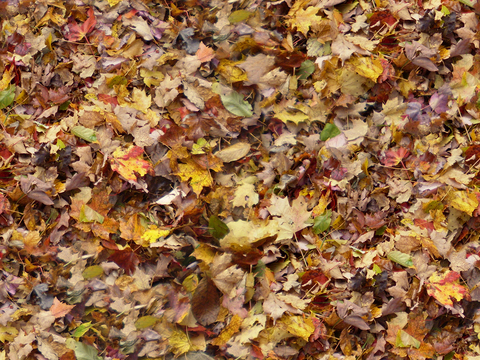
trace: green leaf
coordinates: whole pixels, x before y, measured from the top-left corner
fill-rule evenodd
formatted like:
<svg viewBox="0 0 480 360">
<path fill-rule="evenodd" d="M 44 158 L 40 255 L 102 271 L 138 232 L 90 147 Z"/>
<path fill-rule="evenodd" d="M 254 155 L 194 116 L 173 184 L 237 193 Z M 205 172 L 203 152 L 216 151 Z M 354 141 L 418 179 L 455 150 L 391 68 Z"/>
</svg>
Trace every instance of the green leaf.
<svg viewBox="0 0 480 360">
<path fill-rule="evenodd" d="M 320 137 L 321 141 L 325 141 L 336 136 L 340 134 L 341 132 L 336 125 L 328 123 L 327 123 L 321 133 Z"/>
<path fill-rule="evenodd" d="M 387 226 L 385 225 L 381 227 L 375 231 L 375 235 L 380 236 L 384 234 L 387 228 Z"/>
<path fill-rule="evenodd" d="M 330 210 L 326 210 L 324 214 L 317 216 L 314 220 L 314 224 L 312 228 L 314 233 L 319 234 L 329 229 L 330 225 L 331 225 L 332 211 Z"/>
<path fill-rule="evenodd" d="M 219 240 L 221 239 L 228 234 L 230 230 L 229 229 L 227 225 L 223 222 L 217 216 L 213 215 L 212 215 L 209 220 L 209 231 L 211 235 L 215 238 Z"/>
<path fill-rule="evenodd" d="M 79 338 L 83 336 L 93 325 L 92 326 L 91 322 L 86 322 L 77 327 L 72 335 L 74 337 Z"/>
<path fill-rule="evenodd" d="M 377 264 L 373 264 L 373 271 L 377 274 L 383 273 L 382 272 L 382 270 Z"/>
<path fill-rule="evenodd" d="M 153 326 L 157 323 L 159 319 L 153 316 L 142 316 L 144 317 L 140 317 L 135 323 L 135 327 L 140 330 L 143 329 Z"/>
<path fill-rule="evenodd" d="M 407 254 L 403 253 L 399 251 L 391 251 L 387 256 L 390 260 L 395 262 L 405 267 L 411 267 L 413 266 L 413 262 L 411 256 Z"/>
<path fill-rule="evenodd" d="M 96 136 L 96 132 L 94 130 L 87 128 L 83 126 L 76 126 L 71 129 L 71 130 L 74 135 L 82 139 L 87 141 L 92 142 L 97 140 Z"/>
<path fill-rule="evenodd" d="M 238 10 L 233 12 L 228 16 L 228 19 L 231 24 L 233 24 L 238 23 L 246 20 L 252 16 L 253 14 L 250 12 L 246 10 Z"/>
<path fill-rule="evenodd" d="M 103 274 L 103 269 L 101 266 L 97 265 L 93 265 L 93 266 L 88 267 L 83 271 L 82 275 L 84 278 L 85 279 L 89 279 L 97 277 Z"/>
<path fill-rule="evenodd" d="M 115 76 L 109 81 L 108 82 L 108 86 L 109 88 L 113 88 L 114 85 L 126 85 L 128 84 L 128 80 L 123 76 Z"/>
<path fill-rule="evenodd" d="M 71 102 L 69 99 L 68 101 L 66 101 L 59 106 L 59 110 L 63 111 L 67 109 L 68 109 L 69 106 Z"/>
<path fill-rule="evenodd" d="M 425 213 L 429 213 L 432 210 L 443 210 L 444 206 L 442 202 L 435 200 L 434 200 L 430 202 L 425 206 L 424 211 Z"/>
<path fill-rule="evenodd" d="M 96 360 L 101 359 L 98 355 L 98 351 L 92 346 L 84 344 L 80 342 L 76 342 L 74 352 L 75 352 L 75 356 L 77 360 Z"/>
<path fill-rule="evenodd" d="M 469 0 L 460 0 L 458 1 L 468 6 L 473 8 L 475 5 L 475 3 Z"/>
<path fill-rule="evenodd" d="M 56 145 L 58 146 L 61 151 L 63 149 L 66 148 L 66 146 L 62 140 L 61 139 L 57 139 Z"/>
<path fill-rule="evenodd" d="M 415 338 L 406 332 L 400 329 L 397 333 L 395 345 L 397 347 L 403 347 L 401 348 L 408 347 L 414 347 L 418 349 L 421 345 L 420 341 Z"/>
<path fill-rule="evenodd" d="M 16 85 L 11 85 L 6 89 L 0 92 L 0 109 L 3 109 L 7 107 L 13 103 L 15 96 Z"/>
<path fill-rule="evenodd" d="M 242 95 L 235 91 L 233 91 L 228 95 L 221 95 L 221 99 L 224 106 L 228 111 L 235 115 L 239 116 L 250 117 L 253 115 L 252 110 L 252 106 L 246 101 L 244 99 Z"/>
<path fill-rule="evenodd" d="M 315 64 L 313 61 L 309 60 L 305 60 L 301 65 L 297 72 L 298 76 L 298 80 L 306 80 L 309 76 L 313 74 L 315 70 Z"/>
<path fill-rule="evenodd" d="M 96 222 L 102 224 L 104 220 L 104 217 L 100 214 L 91 208 L 87 205 L 82 205 L 80 212 L 79 219 L 79 221 L 85 223 Z"/>
</svg>

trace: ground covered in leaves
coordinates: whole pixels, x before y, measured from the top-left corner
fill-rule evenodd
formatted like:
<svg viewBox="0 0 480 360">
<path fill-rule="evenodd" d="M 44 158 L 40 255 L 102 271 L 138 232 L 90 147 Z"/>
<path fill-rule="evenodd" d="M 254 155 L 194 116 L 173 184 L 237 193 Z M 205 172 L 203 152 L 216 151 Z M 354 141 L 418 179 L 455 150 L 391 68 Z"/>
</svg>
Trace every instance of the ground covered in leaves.
<svg viewBox="0 0 480 360">
<path fill-rule="evenodd" d="M 480 359 L 480 254 L 479 127 L 479 5 L 469 0 L 393 1 L 335 0 L 155 1 L 121 0 L 90 1 L 47 1 L 11 0 L 0 2 L 1 33 L 0 58 L 0 269 L 0 359 L 23 360 L 169 359 L 175 357 L 191 360 L 234 359 Z"/>
</svg>

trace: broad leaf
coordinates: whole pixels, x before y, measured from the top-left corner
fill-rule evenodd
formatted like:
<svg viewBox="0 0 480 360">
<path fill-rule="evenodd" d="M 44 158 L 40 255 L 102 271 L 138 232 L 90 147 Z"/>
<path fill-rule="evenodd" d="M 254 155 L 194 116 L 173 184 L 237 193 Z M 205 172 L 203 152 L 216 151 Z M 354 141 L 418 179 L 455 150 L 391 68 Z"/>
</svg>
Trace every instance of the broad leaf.
<svg viewBox="0 0 480 360">
<path fill-rule="evenodd" d="M 336 125 L 328 123 L 327 123 L 322 131 L 320 135 L 320 139 L 323 141 L 325 141 L 336 136 L 340 134 L 341 132 Z"/>
<path fill-rule="evenodd" d="M 315 217 L 313 226 L 312 228 L 315 234 L 319 234 L 329 229 L 331 223 L 332 215 L 332 211 L 330 210 L 326 210 L 324 214 Z"/>
<path fill-rule="evenodd" d="M 6 89 L 0 92 L 0 109 L 3 109 L 7 107 L 13 103 L 15 96 L 16 85 L 11 85 Z"/>
<path fill-rule="evenodd" d="M 246 101 L 244 99 L 242 95 L 235 91 L 233 91 L 227 95 L 221 95 L 221 99 L 224 106 L 228 111 L 235 115 L 239 116 L 250 117 L 253 115 L 252 110 L 252 106 Z"/>
<path fill-rule="evenodd" d="M 76 126 L 71 129 L 71 130 L 74 135 L 84 140 L 91 142 L 97 141 L 96 133 L 94 130 L 87 128 L 83 126 Z"/>
<path fill-rule="evenodd" d="M 212 215 L 209 220 L 209 231 L 211 235 L 215 238 L 219 240 L 229 233 L 229 229 L 227 225 L 223 222 L 216 216 Z"/>
<path fill-rule="evenodd" d="M 410 255 L 403 253 L 399 251 L 391 251 L 387 256 L 390 260 L 395 262 L 405 267 L 412 267 L 413 265 L 412 257 Z"/>
</svg>

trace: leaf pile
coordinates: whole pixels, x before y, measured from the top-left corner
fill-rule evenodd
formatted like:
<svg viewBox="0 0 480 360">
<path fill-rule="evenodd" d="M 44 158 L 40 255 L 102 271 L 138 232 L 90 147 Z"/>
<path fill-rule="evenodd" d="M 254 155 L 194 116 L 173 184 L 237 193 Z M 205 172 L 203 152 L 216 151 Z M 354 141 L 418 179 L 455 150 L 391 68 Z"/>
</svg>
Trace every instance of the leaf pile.
<svg viewBox="0 0 480 360">
<path fill-rule="evenodd" d="M 0 359 L 86 360 L 183 358 L 190 359 L 477 359 L 480 355 L 480 252 L 479 161 L 480 157 L 479 42 L 478 38 L 480 5 L 466 0 L 426 1 L 281 0 L 277 1 L 162 1 L 111 0 L 89 1 L 1 1 L 0 90 L 0 259 Z"/>
</svg>

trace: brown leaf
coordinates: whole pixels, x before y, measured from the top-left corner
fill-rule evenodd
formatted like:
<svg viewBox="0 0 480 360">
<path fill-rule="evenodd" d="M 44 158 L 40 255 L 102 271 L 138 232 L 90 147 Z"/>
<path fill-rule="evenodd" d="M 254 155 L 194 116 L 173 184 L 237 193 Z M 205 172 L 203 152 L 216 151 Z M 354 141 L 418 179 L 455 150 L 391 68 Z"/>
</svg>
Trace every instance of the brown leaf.
<svg viewBox="0 0 480 360">
<path fill-rule="evenodd" d="M 220 310 L 220 293 L 213 282 L 209 277 L 205 277 L 199 282 L 191 301 L 191 309 L 193 314 L 199 323 L 205 326 L 209 325 L 215 322 Z"/>
</svg>

